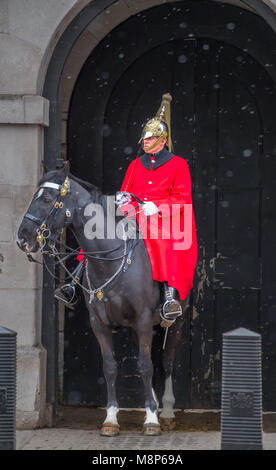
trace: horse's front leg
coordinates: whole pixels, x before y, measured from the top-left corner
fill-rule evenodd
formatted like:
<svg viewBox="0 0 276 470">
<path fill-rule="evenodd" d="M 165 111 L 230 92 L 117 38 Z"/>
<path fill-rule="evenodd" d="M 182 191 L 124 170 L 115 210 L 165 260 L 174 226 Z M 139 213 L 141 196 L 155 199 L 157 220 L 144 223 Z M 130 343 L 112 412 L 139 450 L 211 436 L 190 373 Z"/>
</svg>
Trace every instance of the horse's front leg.
<svg viewBox="0 0 276 470">
<path fill-rule="evenodd" d="M 108 328 L 94 316 L 90 318 L 93 331 L 99 343 L 103 361 L 103 370 L 107 386 L 107 394 L 108 398 L 106 418 L 101 429 L 101 435 L 108 436 L 113 436 L 119 434 L 119 425 L 117 419 L 117 415 L 119 408 L 116 396 L 115 383 L 117 375 L 117 363 L 114 357 L 114 348 L 111 330 Z"/>
<path fill-rule="evenodd" d="M 151 358 L 152 332 L 152 322 L 151 313 L 148 312 L 145 319 L 138 324 L 136 331 L 139 345 L 138 368 L 144 383 L 145 389 L 145 401 L 146 417 L 143 429 L 143 433 L 146 435 L 161 435 L 161 430 L 158 418 L 158 406 L 154 396 L 152 386 L 153 366 Z"/>
</svg>

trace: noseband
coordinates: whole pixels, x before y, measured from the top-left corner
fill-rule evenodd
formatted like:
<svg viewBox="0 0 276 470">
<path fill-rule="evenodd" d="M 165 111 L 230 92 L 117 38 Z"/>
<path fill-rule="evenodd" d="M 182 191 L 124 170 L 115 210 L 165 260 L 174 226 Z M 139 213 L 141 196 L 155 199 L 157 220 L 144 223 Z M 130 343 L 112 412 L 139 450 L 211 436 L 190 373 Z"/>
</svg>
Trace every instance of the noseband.
<svg viewBox="0 0 276 470">
<path fill-rule="evenodd" d="M 37 230 L 37 241 L 41 247 L 45 240 L 49 237 L 51 233 L 51 229 L 47 225 L 47 220 L 53 212 L 59 209 L 63 208 L 64 204 L 61 198 L 66 196 L 70 189 L 70 181 L 67 175 L 63 184 L 61 185 L 54 183 L 50 182 L 46 182 L 42 184 L 39 188 L 49 188 L 57 190 L 59 192 L 51 209 L 47 216 L 42 220 L 33 215 L 29 213 L 25 213 L 24 217 L 36 223 L 39 227 Z M 66 212 L 66 216 L 69 217 L 72 215 L 68 209 Z"/>
</svg>

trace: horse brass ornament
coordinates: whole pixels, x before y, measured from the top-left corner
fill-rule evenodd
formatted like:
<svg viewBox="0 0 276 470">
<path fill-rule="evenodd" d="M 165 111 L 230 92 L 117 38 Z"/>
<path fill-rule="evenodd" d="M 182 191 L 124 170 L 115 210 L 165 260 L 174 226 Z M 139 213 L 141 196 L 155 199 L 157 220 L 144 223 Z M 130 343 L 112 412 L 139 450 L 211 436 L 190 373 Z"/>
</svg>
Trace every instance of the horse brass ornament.
<svg viewBox="0 0 276 470">
<path fill-rule="evenodd" d="M 40 232 L 38 232 L 37 239 L 37 243 L 38 241 L 39 245 L 42 245 L 43 243 L 44 238 L 42 233 Z"/>
<path fill-rule="evenodd" d="M 70 185 L 68 175 L 65 179 L 63 186 L 60 190 L 60 195 L 64 197 L 65 196 L 67 195 Z"/>
<path fill-rule="evenodd" d="M 103 297 L 103 293 L 100 289 L 97 294 L 97 297 L 99 301 L 101 301 Z"/>
</svg>

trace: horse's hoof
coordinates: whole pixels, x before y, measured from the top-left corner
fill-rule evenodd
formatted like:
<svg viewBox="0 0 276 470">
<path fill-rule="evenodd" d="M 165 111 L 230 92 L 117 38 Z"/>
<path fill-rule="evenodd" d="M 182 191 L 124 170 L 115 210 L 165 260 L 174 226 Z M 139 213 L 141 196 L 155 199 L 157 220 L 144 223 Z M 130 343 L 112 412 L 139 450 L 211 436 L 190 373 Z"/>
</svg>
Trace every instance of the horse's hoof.
<svg viewBox="0 0 276 470">
<path fill-rule="evenodd" d="M 145 423 L 143 429 L 143 434 L 145 435 L 152 436 L 156 436 L 161 435 L 161 429 L 159 424 L 153 423 Z"/>
<path fill-rule="evenodd" d="M 176 422 L 174 418 L 160 418 L 160 420 L 162 431 L 167 431 L 165 432 L 171 431 L 175 428 L 176 424 Z"/>
<path fill-rule="evenodd" d="M 102 425 L 102 427 L 100 433 L 101 436 L 108 436 L 110 437 L 115 436 L 119 434 L 119 425 L 117 424 L 107 422 Z"/>
</svg>

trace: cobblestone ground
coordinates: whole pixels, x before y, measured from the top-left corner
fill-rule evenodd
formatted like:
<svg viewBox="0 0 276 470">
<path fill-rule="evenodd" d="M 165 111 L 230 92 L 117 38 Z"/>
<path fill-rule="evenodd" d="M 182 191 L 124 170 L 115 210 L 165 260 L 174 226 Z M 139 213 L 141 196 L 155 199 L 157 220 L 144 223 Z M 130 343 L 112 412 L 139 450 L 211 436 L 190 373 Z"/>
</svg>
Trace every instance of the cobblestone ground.
<svg viewBox="0 0 276 470">
<path fill-rule="evenodd" d="M 17 431 L 16 436 L 16 448 L 19 450 L 110 450 L 179 450 L 220 450 L 220 432 L 163 432 L 161 436 L 152 437 L 144 436 L 140 433 L 136 432 L 121 432 L 120 435 L 113 437 L 104 437 L 100 436 L 98 431 L 90 430 L 80 430 L 57 428 L 45 428 L 45 429 Z M 276 433 L 264 433 L 264 450 L 276 450 Z"/>
</svg>

